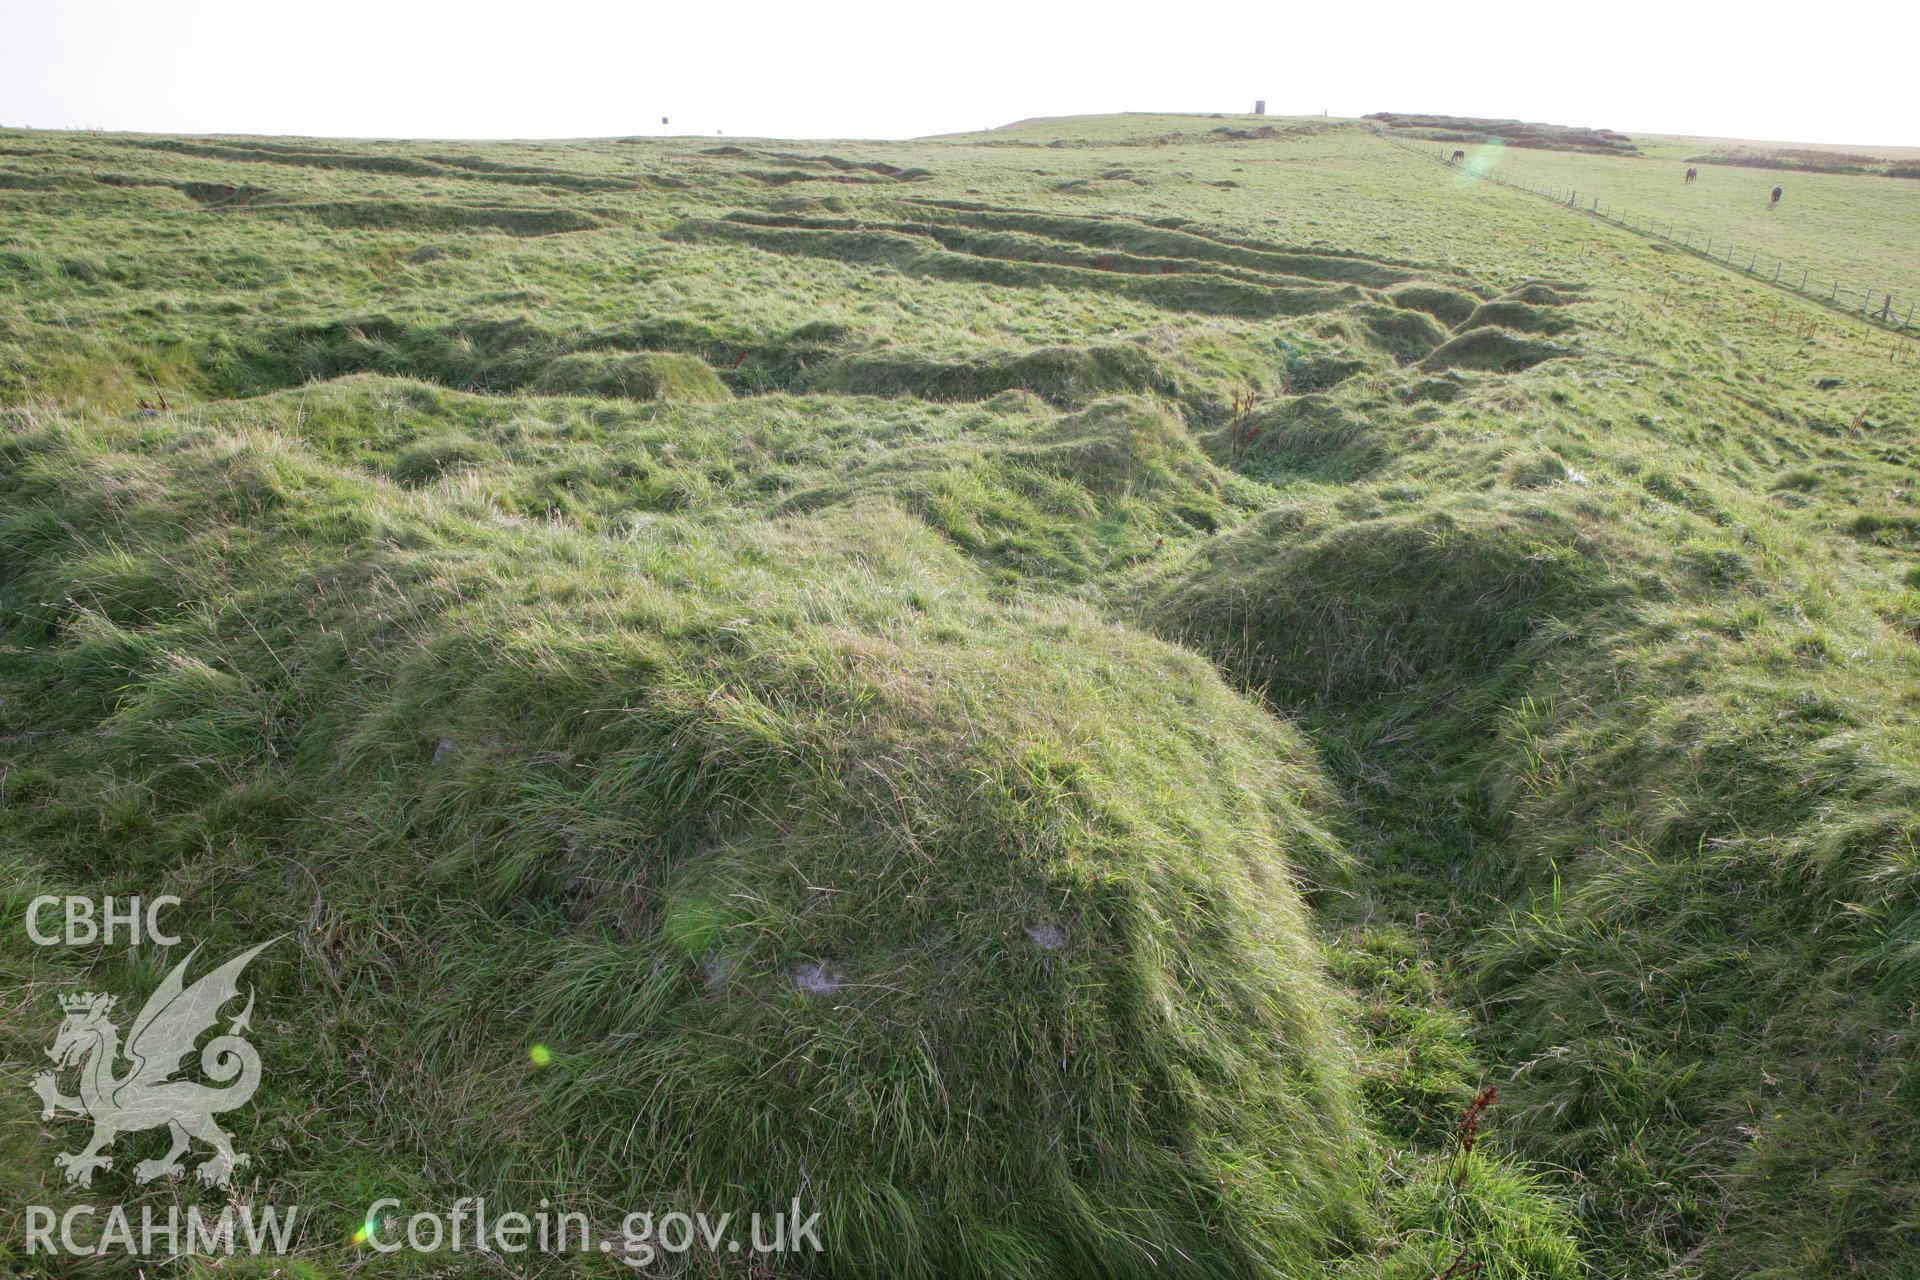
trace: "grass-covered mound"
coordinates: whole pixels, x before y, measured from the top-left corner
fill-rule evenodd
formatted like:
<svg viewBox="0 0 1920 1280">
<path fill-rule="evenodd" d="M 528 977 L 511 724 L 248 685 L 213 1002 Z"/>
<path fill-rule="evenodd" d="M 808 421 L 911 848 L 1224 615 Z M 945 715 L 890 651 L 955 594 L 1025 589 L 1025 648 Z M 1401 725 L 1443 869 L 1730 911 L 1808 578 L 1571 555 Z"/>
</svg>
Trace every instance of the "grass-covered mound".
<svg viewBox="0 0 1920 1280">
<path fill-rule="evenodd" d="M 1289 708 L 1403 695 L 1417 687 L 1482 680 L 1554 616 L 1576 610 L 1596 588 L 1594 571 L 1576 533 L 1562 520 L 1470 505 L 1366 519 L 1342 519 L 1325 510 L 1283 505 L 1206 546 L 1154 599 L 1150 607 L 1158 631 L 1187 637 L 1206 651 L 1219 654 L 1239 679 Z"/>
<path fill-rule="evenodd" d="M 175 356 L 195 367 L 189 378 L 207 393 L 254 395 L 358 373 L 382 373 L 468 390 L 501 391 L 519 390 L 687 401 L 725 398 L 716 365 L 749 390 L 789 387 L 857 335 L 848 325 L 819 320 L 779 333 L 764 333 L 677 313 L 621 317 L 611 323 L 559 325 L 514 309 L 482 316 L 448 317 L 382 313 L 281 325 L 259 325 L 214 335 Z"/>
<path fill-rule="evenodd" d="M 1530 282 L 1502 295 L 1504 300 L 1539 306 L 1562 306 L 1577 300 L 1577 294 L 1563 281 L 1558 288 L 1543 282 Z"/>
<path fill-rule="evenodd" d="M 670 232 L 676 240 L 749 246 L 773 253 L 891 269 L 907 275 L 938 281 L 1105 294 L 1175 311 L 1253 319 L 1301 315 L 1331 309 L 1366 298 L 1358 285 L 1285 286 L 1204 269 L 1152 275 L 1106 268 L 1078 253 L 1071 262 L 1055 260 L 1042 248 L 1021 242 L 1002 257 L 998 246 L 968 245 L 964 251 L 949 250 L 921 235 L 886 229 L 757 225 L 745 220 L 688 218 Z"/>
<path fill-rule="evenodd" d="M 1380 464 L 1387 456 L 1381 425 L 1353 407 L 1325 394 L 1306 394 L 1283 399 L 1216 430 L 1209 438 L 1211 450 L 1222 462 L 1243 473 L 1264 479 L 1281 480 L 1299 475 L 1340 481 L 1357 479 Z"/>
<path fill-rule="evenodd" d="M 1534 891 L 1470 950 L 1474 994 L 1499 1011 L 1493 1024 L 1512 1060 L 1529 1064 L 1513 1091 L 1516 1127 L 1531 1148 L 1609 1188 L 1599 1219 L 1637 1268 L 1650 1268 L 1672 1239 L 1691 1238 L 1705 1274 L 1745 1275 L 1756 1259 L 1780 1259 L 1778 1274 L 1844 1274 L 1857 1259 L 1885 1262 L 1887 1275 L 1910 1270 L 1920 1249 L 1902 1228 L 1920 1181 L 1920 1046 L 1912 1004 L 1920 949 L 1920 739 L 1909 676 L 1889 680 L 1860 659 L 1902 647 L 1869 618 L 1834 616 L 1814 627 L 1745 610 L 1705 636 L 1673 635 L 1678 609 L 1613 647 L 1605 664 L 1550 667 L 1499 722 L 1500 742 L 1481 756 L 1514 864 Z M 1895 661 L 1920 672 L 1909 641 Z"/>
<path fill-rule="evenodd" d="M 1166 407 L 1150 401 L 1117 397 L 1064 417 L 1037 412 L 1038 401 L 1001 400 L 986 407 L 1008 416 L 994 419 L 994 436 L 891 449 L 827 482 L 804 487 L 783 502 L 787 510 L 812 510 L 886 494 L 985 564 L 1016 581 L 1048 580 L 1075 583 L 1150 557 L 1169 541 L 1206 533 L 1233 521 L 1245 500 Z"/>
<path fill-rule="evenodd" d="M 910 353 L 876 352 L 842 358 L 828 365 L 811 384 L 817 390 L 855 394 L 906 395 L 935 400 L 982 400 L 1010 390 L 1026 390 L 1055 405 L 1077 407 L 1107 395 L 1155 392 L 1177 398 L 1183 391 L 1179 372 L 1138 342 L 1087 347 L 1062 347 L 978 357 L 948 362 Z"/>
<path fill-rule="evenodd" d="M 544 368 L 532 384 L 532 390 L 544 394 L 588 395 L 648 401 L 705 402 L 725 400 L 730 394 L 710 367 L 694 356 L 671 352 L 648 351 L 640 352 L 600 351 L 575 353 L 555 359 Z"/>
<path fill-rule="evenodd" d="M 1605 1191 L 1586 1210 L 1631 1275 L 1646 1274 L 1675 1239 L 1691 1239 L 1709 1274 L 1740 1274 L 1746 1258 L 1793 1255 L 1817 1273 L 1838 1273 L 1850 1258 L 1910 1259 L 1910 1247 L 1875 1233 L 1906 1208 L 1920 1153 L 1910 975 L 1920 895 L 1913 840 L 1920 803 L 1920 751 L 1912 691 L 1878 664 L 1920 671 L 1920 660 L 1893 620 L 1828 595 L 1798 540 L 1708 488 L 1653 471 L 1639 481 L 1651 498 L 1581 495 L 1557 455 L 1515 457 L 1504 497 L 1402 503 L 1399 512 L 1290 503 L 1218 537 L 1147 587 L 1139 607 L 1157 629 L 1215 653 L 1226 671 L 1311 728 L 1344 792 L 1373 894 L 1434 903 L 1461 947 L 1456 968 L 1511 1076 L 1503 1121 L 1527 1148 Z M 1754 561 L 1793 569 L 1777 589 L 1764 588 Z"/>
<path fill-rule="evenodd" d="M 1111 497 L 1175 494 L 1198 503 L 1217 496 L 1221 488 L 1219 474 L 1175 415 L 1150 401 L 1115 399 L 1063 418 L 1050 428 L 1034 434 L 1029 442 L 1009 451 L 1009 458 L 1073 478 L 1093 492 Z"/>
<path fill-rule="evenodd" d="M 606 225 L 590 213 L 568 208 L 510 205 L 454 205 L 436 201 L 358 200 L 304 203 L 249 203 L 232 205 L 230 216 L 256 216 L 309 221 L 328 227 L 420 231 L 482 229 L 524 238 L 590 230 Z"/>
<path fill-rule="evenodd" d="M 210 948 L 281 933 L 298 939 L 264 968 L 262 1054 L 281 1065 L 247 1134 L 263 1194 L 290 1187 L 348 1229 L 377 1194 L 436 1204 L 473 1192 L 511 1202 L 530 1176 L 603 1204 L 782 1203 L 799 1188 L 818 1200 L 833 1270 L 930 1275 L 1166 1275 L 1166 1268 L 1304 1276 L 1368 1232 L 1350 1066 L 1299 895 L 1302 882 L 1337 883 L 1345 857 L 1319 826 L 1326 802 L 1300 737 L 1227 690 L 1204 662 L 1068 606 L 995 607 L 965 561 L 889 506 L 717 532 L 675 523 L 617 542 L 519 521 L 477 495 L 406 493 L 268 432 L 76 418 L 11 424 L 4 457 L 5 685 L 10 726 L 33 728 L 8 775 L 6 858 L 57 891 L 100 892 L 125 883 L 218 884 L 191 923 Z M 1109 441 L 1082 431 L 1043 445 L 1124 476 L 1186 465 L 1131 433 Z M 94 980 L 132 997 L 148 975 L 139 961 L 99 955 Z M 58 1196 L 23 1152 L 9 1179 L 20 1194 Z"/>
<path fill-rule="evenodd" d="M 1397 307 L 1372 306 L 1357 309 L 1357 317 L 1381 347 L 1397 357 L 1409 359 L 1424 355 L 1445 342 L 1449 336 L 1446 328 L 1422 310 Z"/>
<path fill-rule="evenodd" d="M 1487 327 L 1469 329 L 1433 350 L 1420 361 L 1421 367 L 1432 370 L 1467 369 L 1506 372 L 1520 371 L 1563 353 L 1562 348 L 1554 344 L 1525 337 L 1490 323 Z"/>
<path fill-rule="evenodd" d="M 579 530 L 619 536 L 665 513 L 723 519 L 814 511 L 885 497 L 920 516 L 1003 580 L 1086 582 L 1104 569 L 1137 561 L 1172 539 L 1191 538 L 1232 523 L 1254 500 L 1241 483 L 1211 465 L 1172 411 L 1156 402 L 1122 397 L 1064 416 L 1026 392 L 1010 392 L 978 405 L 929 404 L 921 401 L 773 395 L 711 403 L 666 404 L 622 400 L 522 399 L 456 392 L 420 382 L 361 375 L 206 410 L 209 420 L 241 430 L 269 423 L 332 461 L 412 487 L 439 485 L 530 519 L 564 519 Z"/>
<path fill-rule="evenodd" d="M 1494 326 L 1522 333 L 1559 334 L 1572 328 L 1574 322 L 1550 306 L 1539 306 L 1516 300 L 1497 300 L 1481 304 L 1456 327 L 1459 331 L 1466 332 L 1485 327 Z"/>
<path fill-rule="evenodd" d="M 352 374 L 373 372 L 410 377 L 454 387 L 491 390 L 522 387 L 539 375 L 553 359 L 569 350 L 568 338 L 522 314 L 455 318 L 378 312 L 288 324 L 251 326 L 213 335 L 199 350 L 191 352 L 208 392 L 230 395 L 254 395 Z"/>
<path fill-rule="evenodd" d="M 1480 303 L 1481 299 L 1461 290 L 1441 285 L 1413 283 L 1394 288 L 1388 295 L 1397 307 L 1427 313 L 1449 327 L 1465 320 Z"/>
</svg>

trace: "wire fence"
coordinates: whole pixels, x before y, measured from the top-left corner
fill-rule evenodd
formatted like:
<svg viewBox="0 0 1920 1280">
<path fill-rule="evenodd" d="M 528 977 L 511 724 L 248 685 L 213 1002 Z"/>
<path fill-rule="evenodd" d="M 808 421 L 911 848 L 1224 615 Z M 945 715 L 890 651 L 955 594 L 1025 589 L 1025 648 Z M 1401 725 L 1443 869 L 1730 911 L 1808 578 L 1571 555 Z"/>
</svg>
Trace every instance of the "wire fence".
<svg viewBox="0 0 1920 1280">
<path fill-rule="evenodd" d="M 1731 268 L 1792 293 L 1855 316 L 1883 328 L 1911 336 L 1920 336 L 1920 311 L 1913 297 L 1899 299 L 1879 285 L 1847 285 L 1825 274 L 1815 276 L 1809 268 L 1681 224 L 1672 219 L 1651 217 L 1610 205 L 1598 194 L 1520 180 L 1469 168 L 1474 177 L 1529 194 L 1663 242 L 1681 250 Z M 1376 130 L 1380 138 L 1450 169 L 1461 169 L 1463 162 L 1452 159 L 1460 149 L 1429 147 Z"/>
</svg>

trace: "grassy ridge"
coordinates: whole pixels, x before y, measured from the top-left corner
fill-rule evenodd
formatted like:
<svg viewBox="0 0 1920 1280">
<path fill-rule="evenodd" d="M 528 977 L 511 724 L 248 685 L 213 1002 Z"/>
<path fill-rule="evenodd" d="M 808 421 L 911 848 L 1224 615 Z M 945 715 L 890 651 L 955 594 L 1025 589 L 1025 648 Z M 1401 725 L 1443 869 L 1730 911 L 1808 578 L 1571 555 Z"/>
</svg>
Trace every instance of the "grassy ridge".
<svg viewBox="0 0 1920 1280">
<path fill-rule="evenodd" d="M 1897 1274 L 1913 1261 L 1915 806 L 1920 747 L 1912 374 L 1830 316 L 1327 123 L 1117 116 L 905 144 L 343 144 L 9 134 L 0 253 L 0 382 L 10 403 L 1 470 L 0 859 L 12 915 L 37 891 L 177 891 L 189 936 L 216 949 L 287 937 L 261 981 L 268 1083 L 238 1134 L 262 1180 L 248 1194 L 320 1207 L 308 1260 L 324 1274 L 356 1265 L 348 1234 L 373 1198 L 574 1202 L 613 1222 L 627 1209 L 819 1201 L 829 1252 L 796 1265 L 821 1274 L 1569 1275 Z M 81 978 L 135 1000 L 157 976 L 154 955 L 39 951 L 7 935 L 9 1202 L 70 1198 L 49 1162 L 76 1130 L 37 1122 L 26 1085 L 54 995 Z M 1481 1145 L 1460 1151 L 1458 1112 L 1487 1083 L 1500 1091 Z M 91 1194 L 135 1196 L 118 1171 Z"/>
<path fill-rule="evenodd" d="M 432 1117 L 470 1095 L 484 1138 L 422 1155 L 499 1196 L 531 1177 L 609 1197 L 778 1202 L 816 1181 L 832 1253 L 890 1259 L 905 1274 L 1080 1269 L 1079 1259 L 1168 1252 L 1292 1273 L 1359 1218 L 1350 1084 L 1288 868 L 1336 877 L 1342 857 L 1310 816 L 1326 804 L 1296 739 L 1223 691 L 1204 665 L 1071 609 L 987 610 L 975 575 L 940 538 L 892 509 L 703 533 L 688 527 L 615 542 L 511 521 L 456 486 L 419 496 L 329 467 L 269 430 L 122 430 L 69 424 L 13 438 L 4 554 L 19 633 L 68 637 L 20 675 L 44 692 L 25 711 L 48 750 L 9 787 L 49 876 L 85 876 L 103 838 L 125 883 L 215 880 L 221 927 L 308 939 L 288 964 L 311 1001 L 274 1039 L 313 1087 L 370 1090 L 373 1072 L 401 1071 L 380 1097 L 386 1115 Z M 284 1111 L 256 1129 L 283 1185 L 346 1191 L 370 1174 L 321 1133 L 298 1139 Z M 536 1038 L 558 1056 L 544 1075 L 513 1067 Z M 1207 1175 L 1211 1160 L 1232 1161 L 1232 1185 Z"/>
</svg>

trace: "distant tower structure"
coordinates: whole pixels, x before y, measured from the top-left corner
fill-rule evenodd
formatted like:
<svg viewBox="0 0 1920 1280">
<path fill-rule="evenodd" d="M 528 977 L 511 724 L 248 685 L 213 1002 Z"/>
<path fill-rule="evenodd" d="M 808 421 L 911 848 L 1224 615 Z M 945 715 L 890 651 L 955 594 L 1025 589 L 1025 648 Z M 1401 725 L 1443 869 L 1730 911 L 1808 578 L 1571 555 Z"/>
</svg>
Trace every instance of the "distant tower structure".
<svg viewBox="0 0 1920 1280">
<path fill-rule="evenodd" d="M 1265 100 L 1256 100 L 1253 110 L 1253 114 L 1257 116 L 1264 116 L 1266 113 L 1266 105 Z"/>
<path fill-rule="evenodd" d="M 664 116 L 661 119 L 661 125 L 666 127 L 669 123 L 669 118 Z"/>
</svg>

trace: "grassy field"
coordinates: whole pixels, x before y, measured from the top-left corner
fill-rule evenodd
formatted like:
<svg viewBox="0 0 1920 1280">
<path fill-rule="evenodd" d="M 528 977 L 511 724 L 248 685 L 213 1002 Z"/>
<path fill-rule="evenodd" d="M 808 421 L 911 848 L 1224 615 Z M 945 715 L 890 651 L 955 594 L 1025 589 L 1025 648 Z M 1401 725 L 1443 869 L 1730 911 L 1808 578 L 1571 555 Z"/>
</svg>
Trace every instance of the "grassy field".
<svg viewBox="0 0 1920 1280">
<path fill-rule="evenodd" d="M 1635 137 L 1638 150 L 1658 158 L 1678 159 L 1719 152 L 1741 152 L 1765 154 L 1778 151 L 1802 152 L 1839 159 L 1865 155 L 1894 165 L 1920 160 L 1920 146 L 1890 146 L 1875 144 L 1817 143 L 1782 143 L 1765 140 L 1686 135 L 1643 135 Z"/>
<path fill-rule="evenodd" d="M 1920 1268 L 1920 544 L 1914 344 L 1520 193 L 1446 172 L 1345 121 L 1127 115 L 1053 120 L 905 144 L 678 139 L 492 144 L 0 133 L 0 899 L 13 920 L 36 894 L 179 894 L 174 929 L 215 956 L 278 939 L 254 966 L 265 1084 L 230 1126 L 252 1160 L 234 1195 L 304 1208 L 298 1275 L 630 1275 L 617 1256 L 372 1255 L 353 1237 L 374 1200 L 576 1208 L 613 1231 L 628 1210 L 818 1208 L 824 1252 L 771 1258 L 692 1252 L 683 1275 L 1896 1278 Z M 132 1181 L 161 1135 L 125 1136 L 90 1189 L 60 1180 L 82 1122 L 43 1119 L 29 1085 L 76 983 L 138 1005 L 165 967 L 156 948 L 36 948 L 11 924 L 0 940 L 0 1266 L 22 1274 L 133 1275 L 135 1265 L 26 1257 L 21 1205 L 220 1203 L 191 1180 Z M 1915 182 L 1797 177 L 1772 226 L 1786 251 L 1909 271 Z M 1716 203 L 1735 232 L 1749 172 L 1715 169 L 1687 192 L 1666 162 L 1524 153 L 1498 163 Z"/>
<path fill-rule="evenodd" d="M 1877 296 L 1891 292 L 1901 307 L 1920 298 L 1920 180 L 1697 163 L 1700 179 L 1687 185 L 1683 177 L 1691 159 L 1741 145 L 1720 140 L 1641 138 L 1637 157 L 1512 148 L 1480 148 L 1475 161 L 1512 180 L 1577 191 L 1639 221 L 1667 221 L 1698 246 L 1710 233 L 1716 245 L 1730 244 L 1767 262 L 1784 261 L 1783 277 L 1826 295 L 1832 283 L 1856 305 L 1870 285 Z M 1784 192 L 1779 206 L 1771 206 L 1770 193 L 1778 185 Z M 1873 153 L 1897 158 L 1901 149 L 1878 148 Z"/>
</svg>

